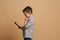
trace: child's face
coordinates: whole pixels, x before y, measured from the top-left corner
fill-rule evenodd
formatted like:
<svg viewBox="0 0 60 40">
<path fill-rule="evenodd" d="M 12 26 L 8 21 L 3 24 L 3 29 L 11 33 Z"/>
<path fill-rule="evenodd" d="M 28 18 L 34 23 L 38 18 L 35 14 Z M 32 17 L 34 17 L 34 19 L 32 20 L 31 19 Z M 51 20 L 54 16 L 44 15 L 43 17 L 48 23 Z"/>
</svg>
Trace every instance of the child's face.
<svg viewBox="0 0 60 40">
<path fill-rule="evenodd" d="M 30 17 L 31 13 L 24 12 L 24 14 L 28 19 Z"/>
</svg>

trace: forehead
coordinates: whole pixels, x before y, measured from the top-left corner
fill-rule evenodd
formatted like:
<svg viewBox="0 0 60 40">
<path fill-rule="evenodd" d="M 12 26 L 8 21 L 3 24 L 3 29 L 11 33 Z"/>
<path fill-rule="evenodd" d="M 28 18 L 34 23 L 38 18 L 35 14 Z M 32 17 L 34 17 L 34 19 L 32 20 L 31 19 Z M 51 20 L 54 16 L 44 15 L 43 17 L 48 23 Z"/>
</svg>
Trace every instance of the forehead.
<svg viewBox="0 0 60 40">
<path fill-rule="evenodd" d="M 25 14 L 31 14 L 31 12 L 22 12 Z"/>
<path fill-rule="evenodd" d="M 24 12 L 24 14 L 29 14 L 31 13 Z"/>
</svg>

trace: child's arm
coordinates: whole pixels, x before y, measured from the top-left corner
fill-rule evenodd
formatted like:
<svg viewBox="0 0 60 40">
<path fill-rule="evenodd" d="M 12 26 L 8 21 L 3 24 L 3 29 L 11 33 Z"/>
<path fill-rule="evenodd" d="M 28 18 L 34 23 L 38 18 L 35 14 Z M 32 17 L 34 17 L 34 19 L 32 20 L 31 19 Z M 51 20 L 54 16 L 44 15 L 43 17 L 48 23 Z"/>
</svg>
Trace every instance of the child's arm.
<svg viewBox="0 0 60 40">
<path fill-rule="evenodd" d="M 24 28 L 27 29 L 29 28 L 25 26 L 27 25 L 26 24 L 28 20 L 28 18 L 25 18 L 24 23 Z"/>
</svg>

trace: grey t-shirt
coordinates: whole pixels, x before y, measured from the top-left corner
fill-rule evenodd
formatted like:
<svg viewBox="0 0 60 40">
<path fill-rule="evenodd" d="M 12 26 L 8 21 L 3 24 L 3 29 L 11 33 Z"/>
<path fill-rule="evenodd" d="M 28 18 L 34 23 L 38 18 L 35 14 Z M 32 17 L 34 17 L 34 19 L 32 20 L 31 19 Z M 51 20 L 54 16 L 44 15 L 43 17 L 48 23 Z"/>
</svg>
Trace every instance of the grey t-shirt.
<svg viewBox="0 0 60 40">
<path fill-rule="evenodd" d="M 34 33 L 34 18 L 31 16 L 28 21 L 26 25 L 26 27 L 27 27 L 29 28 L 25 30 L 25 34 L 24 38 L 32 38 Z M 23 34 L 24 34 L 24 33 L 23 32 Z"/>
</svg>

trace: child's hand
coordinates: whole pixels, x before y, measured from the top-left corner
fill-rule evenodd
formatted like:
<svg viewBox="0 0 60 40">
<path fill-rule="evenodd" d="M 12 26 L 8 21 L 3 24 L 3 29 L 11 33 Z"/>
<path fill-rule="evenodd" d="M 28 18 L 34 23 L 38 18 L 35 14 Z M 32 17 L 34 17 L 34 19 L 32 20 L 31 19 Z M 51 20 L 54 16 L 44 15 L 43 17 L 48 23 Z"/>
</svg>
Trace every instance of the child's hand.
<svg viewBox="0 0 60 40">
<path fill-rule="evenodd" d="M 25 18 L 24 23 L 24 25 L 25 27 L 28 20 L 28 18 Z"/>
<path fill-rule="evenodd" d="M 25 30 L 24 26 L 23 28 L 22 26 L 22 30 Z"/>
<path fill-rule="evenodd" d="M 28 27 L 24 27 L 23 25 L 22 30 L 24 30 L 28 29 Z"/>
<path fill-rule="evenodd" d="M 28 20 L 30 18 L 25 17 L 25 20 Z"/>
</svg>

